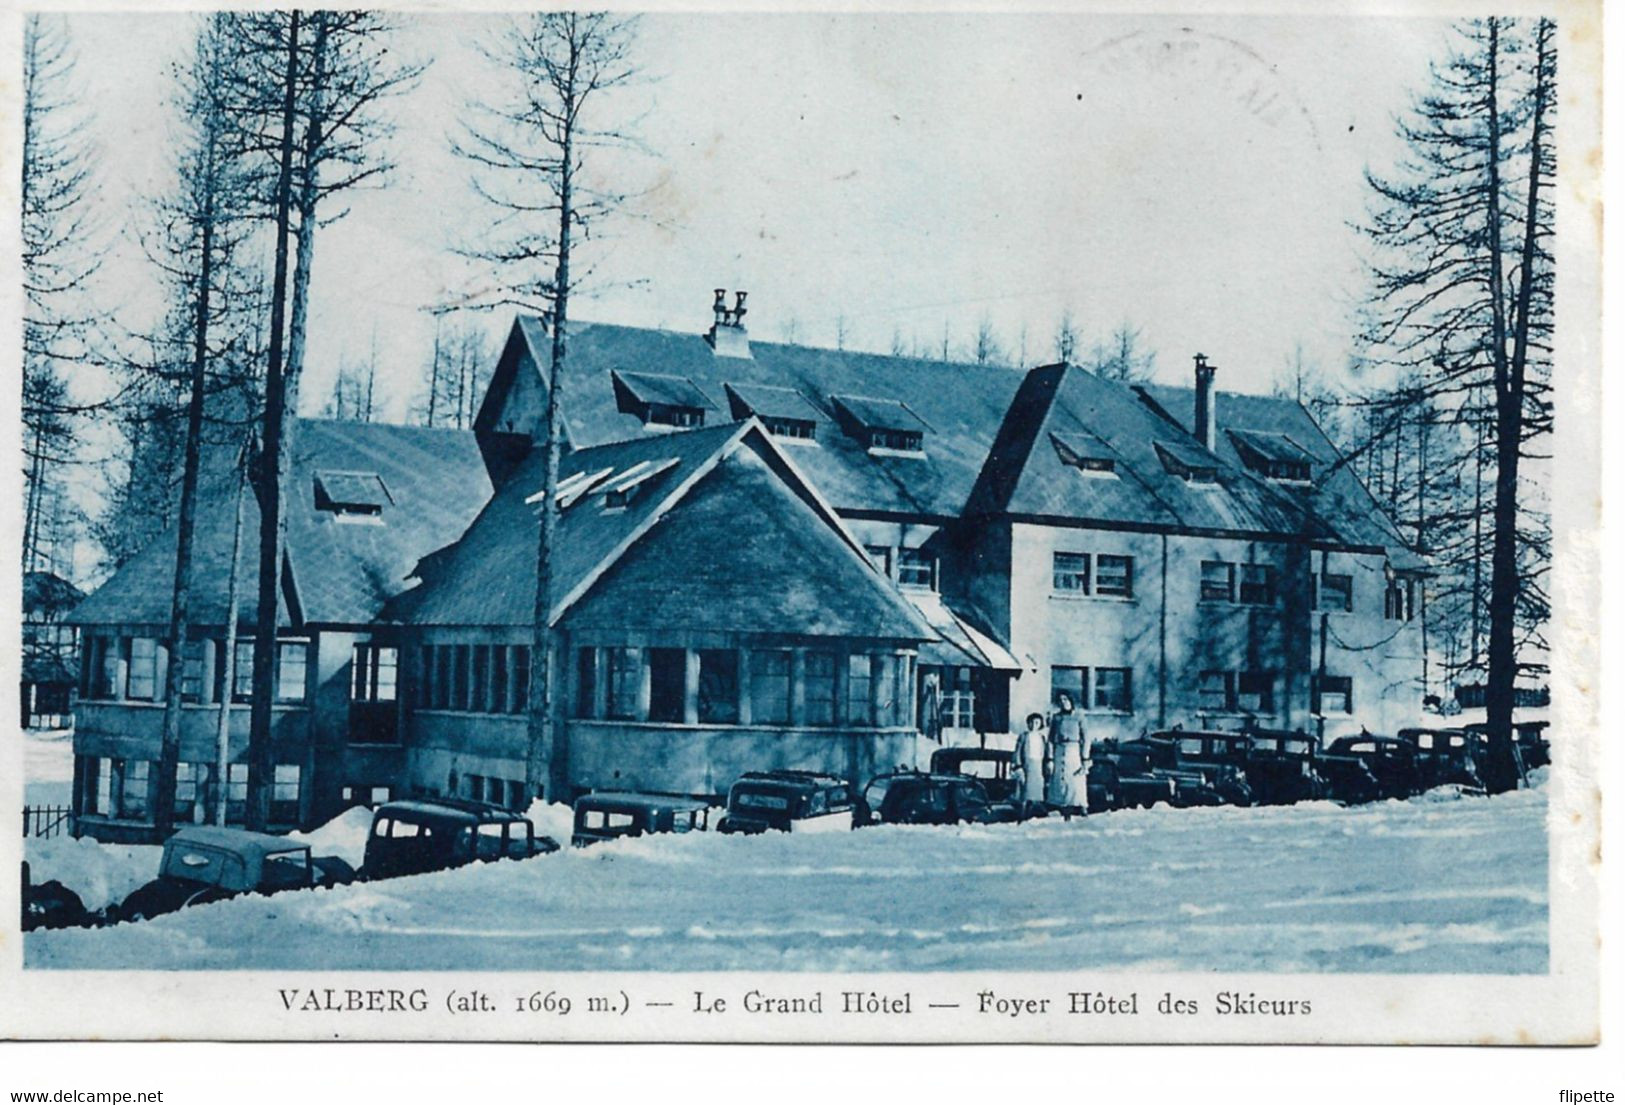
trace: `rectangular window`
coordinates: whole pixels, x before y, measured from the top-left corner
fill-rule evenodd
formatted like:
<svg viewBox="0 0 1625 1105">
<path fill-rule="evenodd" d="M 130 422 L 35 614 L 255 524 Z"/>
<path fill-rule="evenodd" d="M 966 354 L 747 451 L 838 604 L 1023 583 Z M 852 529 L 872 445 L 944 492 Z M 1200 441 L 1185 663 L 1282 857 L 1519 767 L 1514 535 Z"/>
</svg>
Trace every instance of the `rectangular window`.
<svg viewBox="0 0 1625 1105">
<path fill-rule="evenodd" d="M 805 654 L 804 670 L 805 724 L 812 726 L 833 726 L 837 721 L 836 699 L 836 685 L 837 655 L 827 652 L 811 651 Z"/>
<path fill-rule="evenodd" d="M 278 643 L 277 690 L 275 701 L 289 703 L 305 702 L 307 693 L 306 682 L 307 673 L 308 641 L 287 641 Z"/>
<path fill-rule="evenodd" d="M 605 648 L 606 716 L 613 719 L 635 719 L 638 715 L 638 705 L 642 674 L 642 663 L 639 649 L 627 647 Z"/>
<path fill-rule="evenodd" d="M 435 657 L 434 708 L 442 710 L 450 708 L 452 703 L 452 672 L 453 650 L 450 646 L 440 645 L 434 647 Z"/>
<path fill-rule="evenodd" d="M 652 648 L 648 651 L 650 683 L 649 720 L 668 723 L 679 723 L 683 722 L 686 699 L 686 650 L 670 648 Z"/>
<path fill-rule="evenodd" d="M 118 816 L 125 819 L 143 819 L 149 816 L 148 795 L 149 761 L 141 760 L 114 761 L 123 767 L 117 774 L 119 778 L 118 795 L 119 808 Z"/>
<path fill-rule="evenodd" d="M 119 698 L 121 687 L 119 676 L 121 653 L 118 638 L 98 638 L 98 648 L 99 670 L 97 690 L 99 698 L 111 700 Z"/>
<path fill-rule="evenodd" d="M 865 545 L 865 551 L 878 569 L 890 578 L 891 572 L 892 549 L 887 546 Z"/>
<path fill-rule="evenodd" d="M 241 823 L 245 820 L 248 788 L 247 784 L 248 766 L 244 763 L 228 764 L 227 787 L 227 821 Z"/>
<path fill-rule="evenodd" d="M 434 700 L 435 652 L 432 646 L 421 646 L 415 702 L 418 706 L 426 709 L 431 707 Z"/>
<path fill-rule="evenodd" d="M 1233 672 L 1223 671 L 1205 671 L 1200 674 L 1199 691 L 1199 702 L 1201 710 L 1212 712 L 1232 712 L 1235 708 L 1235 680 Z"/>
<path fill-rule="evenodd" d="M 1275 578 L 1273 566 L 1243 563 L 1240 567 L 1239 601 L 1244 604 L 1259 605 L 1272 605 L 1275 600 Z"/>
<path fill-rule="evenodd" d="M 208 797 L 208 782 L 211 772 L 210 765 L 205 763 L 183 762 L 177 765 L 175 800 L 175 817 L 178 822 L 203 822 Z"/>
<path fill-rule="evenodd" d="M 1274 673 L 1253 671 L 1239 673 L 1237 681 L 1237 708 L 1243 711 L 1256 714 L 1269 714 L 1274 712 L 1273 694 L 1274 690 Z"/>
<path fill-rule="evenodd" d="M 1095 668 L 1093 674 L 1093 698 L 1092 705 L 1093 709 L 1126 712 L 1132 711 L 1131 682 L 1131 670 L 1126 668 Z"/>
<path fill-rule="evenodd" d="M 470 649 L 468 645 L 454 645 L 452 649 L 452 700 L 449 708 L 458 711 L 467 711 L 470 706 Z"/>
<path fill-rule="evenodd" d="M 253 664 L 255 652 L 255 641 L 238 639 L 234 643 L 235 655 L 233 673 L 233 686 L 232 697 L 235 702 L 248 702 L 252 700 L 253 684 Z"/>
<path fill-rule="evenodd" d="M 490 651 L 488 645 L 474 645 L 472 649 L 472 671 L 470 709 L 475 712 L 487 712 L 489 697 Z"/>
<path fill-rule="evenodd" d="M 300 767 L 296 764 L 276 764 L 274 768 L 270 817 L 273 822 L 282 823 L 296 823 L 299 816 L 298 812 L 300 781 Z"/>
<path fill-rule="evenodd" d="M 1085 691 L 1088 669 L 1080 666 L 1051 666 L 1051 706 L 1059 707 L 1061 694 L 1066 694 L 1076 708 L 1082 708 L 1087 702 Z"/>
<path fill-rule="evenodd" d="M 1213 561 L 1203 561 L 1201 565 L 1200 597 L 1201 601 L 1233 602 L 1235 597 L 1235 580 L 1234 565 L 1227 562 Z"/>
<path fill-rule="evenodd" d="M 1319 610 L 1337 612 L 1352 612 L 1352 575 L 1323 573 L 1319 577 L 1318 601 L 1317 606 Z"/>
<path fill-rule="evenodd" d="M 711 724 L 736 724 L 738 720 L 739 686 L 738 653 L 733 650 L 699 650 L 700 677 L 698 711 L 699 722 Z"/>
<path fill-rule="evenodd" d="M 1133 557 L 1110 554 L 1100 554 L 1095 557 L 1096 576 L 1095 581 L 1095 594 L 1099 596 L 1117 597 L 1126 599 L 1133 597 Z"/>
<path fill-rule="evenodd" d="M 577 718 L 590 719 L 596 716 L 597 661 L 598 649 L 590 647 L 577 650 L 577 689 L 575 714 Z"/>
<path fill-rule="evenodd" d="M 182 646 L 181 696 L 183 702 L 196 703 L 201 702 L 204 665 L 204 642 L 200 640 L 188 640 Z"/>
<path fill-rule="evenodd" d="M 489 708 L 493 713 L 507 713 L 511 709 L 508 697 L 508 647 L 504 645 L 494 645 L 491 651 L 491 696 Z"/>
<path fill-rule="evenodd" d="M 513 686 L 512 713 L 526 713 L 529 708 L 530 666 L 530 651 L 528 646 L 513 646 Z"/>
<path fill-rule="evenodd" d="M 873 658 L 868 655 L 856 654 L 848 657 L 847 692 L 847 708 L 846 719 L 848 723 L 861 726 L 874 726 L 873 681 Z"/>
<path fill-rule="evenodd" d="M 1088 594 L 1090 589 L 1090 558 L 1088 554 L 1056 551 L 1053 555 L 1052 587 L 1054 591 L 1075 594 Z"/>
<path fill-rule="evenodd" d="M 975 697 L 970 667 L 948 667 L 941 670 L 940 699 L 940 713 L 942 726 L 946 729 L 974 730 L 976 726 L 975 717 Z"/>
<path fill-rule="evenodd" d="M 1313 681 L 1314 701 L 1314 712 L 1323 716 L 1334 714 L 1347 715 L 1352 713 L 1352 678 L 1344 676 L 1316 676 Z"/>
<path fill-rule="evenodd" d="M 151 701 L 155 699 L 158 643 L 154 638 L 137 637 L 128 640 L 128 670 L 126 698 L 141 701 Z"/>
<path fill-rule="evenodd" d="M 108 758 L 95 759 L 96 766 L 95 785 L 95 803 L 94 812 L 107 816 L 117 816 L 112 804 L 114 770 L 116 761 Z"/>
<path fill-rule="evenodd" d="M 1410 621 L 1414 616 L 1415 594 L 1415 585 L 1413 580 L 1397 578 L 1390 582 L 1385 590 L 1385 604 L 1384 617 L 1390 620 Z"/>
<path fill-rule="evenodd" d="M 790 717 L 790 693 L 791 653 L 781 650 L 753 651 L 750 656 L 750 670 L 751 716 L 753 724 L 788 724 Z"/>
<path fill-rule="evenodd" d="M 936 555 L 920 549 L 898 549 L 897 580 L 900 585 L 937 590 L 939 583 L 938 563 Z"/>
</svg>

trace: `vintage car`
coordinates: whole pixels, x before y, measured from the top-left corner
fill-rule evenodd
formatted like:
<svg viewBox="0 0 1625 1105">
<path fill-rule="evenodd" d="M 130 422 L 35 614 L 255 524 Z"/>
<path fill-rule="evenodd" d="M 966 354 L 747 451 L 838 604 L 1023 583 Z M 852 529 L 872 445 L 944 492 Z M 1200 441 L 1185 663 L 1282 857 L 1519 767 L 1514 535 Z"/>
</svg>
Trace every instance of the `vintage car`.
<svg viewBox="0 0 1625 1105">
<path fill-rule="evenodd" d="M 1172 804 L 1180 807 L 1213 806 L 1228 804 L 1249 805 L 1253 799 L 1241 770 L 1230 764 L 1201 763 L 1183 759 L 1177 742 L 1166 737 L 1149 736 L 1123 741 L 1103 741 L 1095 743 L 1093 757 L 1113 764 L 1120 773 L 1158 776 L 1175 783 L 1175 794 Z"/>
<path fill-rule="evenodd" d="M 374 811 L 360 874 L 366 880 L 385 879 L 462 866 L 469 863 L 509 858 L 521 859 L 558 850 L 558 844 L 549 837 L 538 836 L 528 818 L 502 807 L 482 802 L 447 798 L 417 798 L 385 802 Z"/>
<path fill-rule="evenodd" d="M 693 798 L 649 793 L 606 791 L 586 794 L 575 801 L 572 846 L 581 847 L 609 840 L 659 833 L 683 833 L 708 829 L 711 805 L 705 801 Z"/>
<path fill-rule="evenodd" d="M 1382 799 L 1407 798 L 1420 793 L 1424 788 L 1415 748 L 1410 742 L 1394 737 L 1363 733 L 1357 736 L 1343 737 L 1334 741 L 1328 750 L 1329 755 L 1353 757 L 1361 761 L 1377 781 L 1377 797 Z"/>
<path fill-rule="evenodd" d="M 31 865 L 26 861 L 22 862 L 22 931 L 29 931 L 41 928 L 83 927 L 96 924 L 101 918 L 86 909 L 80 896 L 57 880 L 48 880 L 42 883 L 32 882 Z"/>
<path fill-rule="evenodd" d="M 990 797 L 996 800 L 1014 799 L 1016 795 L 1016 781 L 1014 777 L 1014 753 L 1009 750 L 978 747 L 947 747 L 933 751 L 930 762 L 930 773 L 944 775 L 961 774 L 981 779 Z"/>
<path fill-rule="evenodd" d="M 356 877 L 352 868 L 339 857 L 312 857 L 310 846 L 282 837 L 233 828 L 213 826 L 188 826 L 177 831 L 164 844 L 158 877 L 134 891 L 109 913 L 110 920 L 140 921 L 189 906 L 223 900 L 247 893 L 270 894 L 288 890 L 348 884 Z"/>
<path fill-rule="evenodd" d="M 1121 770 L 1115 760 L 1094 756 L 1088 772 L 1088 812 L 1096 813 L 1119 809 L 1150 808 L 1160 804 L 1174 805 L 1177 795 L 1177 784 L 1165 775 Z"/>
<path fill-rule="evenodd" d="M 1415 746 L 1418 771 L 1423 789 L 1445 786 L 1456 786 L 1468 791 L 1483 793 L 1483 783 L 1479 768 L 1479 746 L 1474 734 L 1462 729 L 1407 728 L 1399 730 L 1397 736 Z"/>
<path fill-rule="evenodd" d="M 1247 731 L 1249 746 L 1246 775 L 1256 802 L 1261 805 L 1280 805 L 1332 797 L 1332 785 L 1319 769 L 1317 758 L 1318 744 L 1315 738 L 1302 731 L 1253 728 Z M 1355 771 L 1365 772 L 1358 760 L 1348 762 Z M 1372 794 L 1376 787 L 1372 779 Z"/>
<path fill-rule="evenodd" d="M 912 824 L 945 825 L 963 823 L 994 823 L 1019 821 L 1025 817 L 1024 805 L 1008 799 L 998 800 L 989 794 L 985 781 L 968 775 L 905 771 L 878 776 L 866 786 L 864 794 L 865 824 Z"/>
<path fill-rule="evenodd" d="M 1172 743 L 1176 750 L 1175 761 L 1180 768 L 1221 769 L 1211 780 L 1229 804 L 1249 805 L 1258 800 L 1254 792 L 1251 769 L 1252 741 L 1246 733 L 1225 731 L 1188 731 L 1175 729 L 1152 734 L 1150 739 Z"/>
<path fill-rule="evenodd" d="M 1514 748 L 1524 771 L 1531 771 L 1550 764 L 1550 744 L 1546 734 L 1550 722 L 1543 720 L 1514 722 Z M 1485 722 L 1467 724 L 1464 728 L 1479 741 L 1481 763 L 1487 748 L 1489 728 Z"/>
<path fill-rule="evenodd" d="M 717 831 L 724 833 L 755 834 L 768 831 L 815 832 L 851 830 L 857 822 L 857 804 L 846 780 L 828 774 L 787 770 L 746 773 L 730 787 L 725 813 L 717 824 Z"/>
</svg>

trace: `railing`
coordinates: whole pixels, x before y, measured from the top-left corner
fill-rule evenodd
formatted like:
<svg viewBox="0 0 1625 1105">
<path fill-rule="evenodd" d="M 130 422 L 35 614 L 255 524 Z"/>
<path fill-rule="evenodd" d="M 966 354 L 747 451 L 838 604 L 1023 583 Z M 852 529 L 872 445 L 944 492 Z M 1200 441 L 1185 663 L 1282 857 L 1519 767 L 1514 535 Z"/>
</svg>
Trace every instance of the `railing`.
<svg viewBox="0 0 1625 1105">
<path fill-rule="evenodd" d="M 71 806 L 25 806 L 22 811 L 23 821 L 23 837 L 45 838 L 71 832 L 73 820 Z"/>
</svg>

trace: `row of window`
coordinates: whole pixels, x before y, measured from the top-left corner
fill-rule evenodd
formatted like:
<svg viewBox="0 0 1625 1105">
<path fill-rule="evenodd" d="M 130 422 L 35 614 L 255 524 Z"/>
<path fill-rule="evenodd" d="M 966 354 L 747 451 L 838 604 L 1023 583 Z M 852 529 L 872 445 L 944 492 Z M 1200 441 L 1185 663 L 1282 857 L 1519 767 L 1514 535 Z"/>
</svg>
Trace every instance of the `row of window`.
<svg viewBox="0 0 1625 1105">
<path fill-rule="evenodd" d="M 1132 670 L 1124 668 L 1059 665 L 1051 667 L 1051 703 L 1058 706 L 1061 695 L 1066 693 L 1079 708 L 1115 712 L 1133 712 Z M 1270 715 L 1276 712 L 1276 673 L 1265 671 L 1236 671 L 1208 670 L 1198 673 L 1198 702 L 1202 712 Z M 1353 678 L 1346 676 L 1317 676 L 1311 678 L 1311 708 L 1314 713 L 1324 715 L 1353 713 Z"/>
<path fill-rule="evenodd" d="M 1220 561 L 1202 561 L 1199 598 L 1205 602 L 1226 602 L 1250 605 L 1274 605 L 1277 596 L 1276 571 L 1271 565 L 1242 564 Z M 1326 612 L 1353 612 L 1354 582 L 1351 574 L 1321 572 L 1315 575 L 1315 609 Z M 1385 589 L 1384 617 L 1390 620 L 1410 620 L 1414 616 L 1415 581 L 1396 577 Z"/>
<path fill-rule="evenodd" d="M 421 648 L 416 703 L 421 708 L 475 713 L 520 714 L 527 709 L 530 679 L 530 648 L 523 645 L 428 645 Z"/>
<path fill-rule="evenodd" d="M 795 709 L 795 653 L 786 649 L 718 649 L 640 648 L 615 646 L 578 649 L 575 712 L 577 718 L 683 723 L 691 715 L 698 724 L 740 725 L 742 708 L 749 710 L 749 724 L 824 726 L 905 726 L 912 723 L 912 661 L 905 657 L 810 650 L 801 653 L 800 712 Z M 691 686 L 689 664 L 696 668 Z"/>
<path fill-rule="evenodd" d="M 94 700 L 163 701 L 169 659 L 168 650 L 158 638 L 137 636 L 117 637 L 98 635 L 87 637 L 80 656 L 80 697 Z M 280 703 L 301 703 L 307 700 L 309 640 L 279 640 L 274 676 L 275 700 Z M 183 702 L 202 703 L 206 678 L 205 641 L 189 640 L 183 648 L 181 689 Z M 255 641 L 236 640 L 231 695 L 233 702 L 246 702 L 252 699 L 252 675 Z M 212 668 L 210 701 L 221 701 L 225 695 L 225 665 L 217 660 Z M 208 642 L 216 658 L 224 654 L 225 642 L 221 639 Z"/>
<path fill-rule="evenodd" d="M 87 778 L 94 781 L 84 796 L 83 813 L 116 819 L 146 821 L 152 816 L 149 790 L 156 767 L 156 761 L 87 756 Z M 202 762 L 182 762 L 177 765 L 175 796 L 175 817 L 177 822 L 212 823 L 219 788 L 213 784 L 217 766 Z M 274 823 L 289 824 L 297 822 L 301 770 L 298 764 L 277 764 L 274 768 L 270 817 Z M 225 783 L 226 821 L 239 824 L 244 822 L 248 792 L 248 765 L 243 763 L 229 763 Z"/>
<path fill-rule="evenodd" d="M 1133 557 L 1111 554 L 1091 554 L 1058 551 L 1053 554 L 1053 588 L 1056 593 L 1128 599 L 1133 597 L 1134 575 Z"/>
</svg>

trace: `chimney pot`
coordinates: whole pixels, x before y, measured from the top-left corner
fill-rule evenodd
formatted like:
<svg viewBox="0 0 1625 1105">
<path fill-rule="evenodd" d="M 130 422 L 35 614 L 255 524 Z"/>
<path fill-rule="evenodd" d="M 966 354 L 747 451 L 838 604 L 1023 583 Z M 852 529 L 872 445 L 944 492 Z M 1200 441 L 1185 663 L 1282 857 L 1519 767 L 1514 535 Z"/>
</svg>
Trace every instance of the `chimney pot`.
<svg viewBox="0 0 1625 1105">
<path fill-rule="evenodd" d="M 739 290 L 736 294 L 736 302 L 733 314 L 736 325 L 742 325 L 742 320 L 746 313 L 746 305 L 747 292 Z"/>
<path fill-rule="evenodd" d="M 1193 426 L 1193 433 L 1211 453 L 1216 447 L 1216 398 L 1214 383 L 1217 366 L 1209 363 L 1205 354 L 1199 353 L 1194 356 L 1195 366 L 1195 404 Z"/>
</svg>

